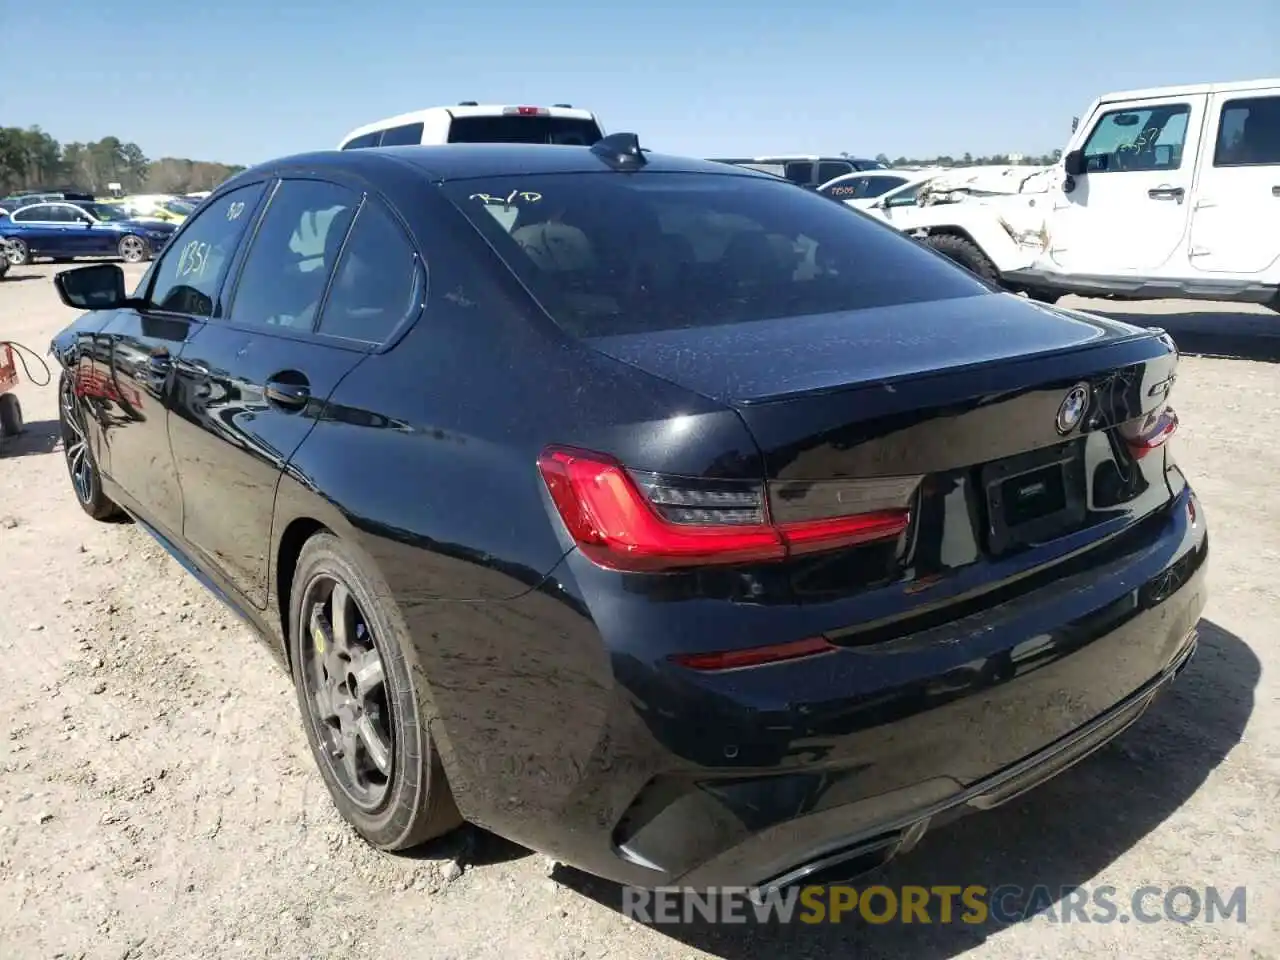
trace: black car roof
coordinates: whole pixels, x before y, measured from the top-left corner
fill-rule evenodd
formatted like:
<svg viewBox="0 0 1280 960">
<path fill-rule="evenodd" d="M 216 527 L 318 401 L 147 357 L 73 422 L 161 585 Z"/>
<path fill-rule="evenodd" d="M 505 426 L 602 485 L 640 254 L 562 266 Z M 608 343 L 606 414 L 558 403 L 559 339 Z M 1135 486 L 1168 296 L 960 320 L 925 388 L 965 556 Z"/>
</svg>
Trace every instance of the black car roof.
<svg viewBox="0 0 1280 960">
<path fill-rule="evenodd" d="M 605 172 L 611 169 L 607 161 L 588 147 L 576 146 L 514 144 L 451 144 L 447 145 L 405 146 L 305 153 L 277 159 L 245 171 L 245 175 L 287 168 L 308 168 L 345 169 L 354 173 L 371 172 L 382 164 L 393 162 L 414 167 L 433 180 L 460 180 L 507 175 Z M 679 172 L 772 178 L 765 174 L 712 161 L 646 152 L 643 170 L 659 172 Z"/>
</svg>

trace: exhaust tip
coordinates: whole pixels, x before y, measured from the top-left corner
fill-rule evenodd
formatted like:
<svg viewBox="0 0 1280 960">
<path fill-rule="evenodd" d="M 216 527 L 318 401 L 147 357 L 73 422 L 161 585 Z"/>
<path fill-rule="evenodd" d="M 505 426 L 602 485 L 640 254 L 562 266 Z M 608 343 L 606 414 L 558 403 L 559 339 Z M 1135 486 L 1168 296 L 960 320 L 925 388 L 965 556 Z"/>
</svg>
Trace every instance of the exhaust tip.
<svg viewBox="0 0 1280 960">
<path fill-rule="evenodd" d="M 846 848 L 805 862 L 755 888 L 751 897 L 757 901 L 771 892 L 782 892 L 792 887 L 847 883 L 883 867 L 901 851 L 906 841 L 917 842 L 922 829 L 922 827 L 897 832 Z"/>
</svg>

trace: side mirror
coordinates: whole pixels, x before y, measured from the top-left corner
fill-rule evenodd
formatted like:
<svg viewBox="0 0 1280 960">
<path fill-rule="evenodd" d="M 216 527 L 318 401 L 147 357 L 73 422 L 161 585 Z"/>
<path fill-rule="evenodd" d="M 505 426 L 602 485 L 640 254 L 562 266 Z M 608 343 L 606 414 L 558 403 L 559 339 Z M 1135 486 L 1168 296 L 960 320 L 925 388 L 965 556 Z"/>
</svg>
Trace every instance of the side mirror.
<svg viewBox="0 0 1280 960">
<path fill-rule="evenodd" d="M 117 309 L 127 305 L 129 300 L 125 292 L 125 283 L 123 271 L 117 264 L 99 263 L 57 273 L 54 278 L 55 287 L 63 303 L 75 309 L 91 311 Z"/>
<path fill-rule="evenodd" d="M 1073 177 L 1083 175 L 1086 171 L 1086 163 L 1085 156 L 1082 150 L 1074 150 L 1067 153 L 1064 158 L 1064 170 L 1067 175 Z"/>
</svg>

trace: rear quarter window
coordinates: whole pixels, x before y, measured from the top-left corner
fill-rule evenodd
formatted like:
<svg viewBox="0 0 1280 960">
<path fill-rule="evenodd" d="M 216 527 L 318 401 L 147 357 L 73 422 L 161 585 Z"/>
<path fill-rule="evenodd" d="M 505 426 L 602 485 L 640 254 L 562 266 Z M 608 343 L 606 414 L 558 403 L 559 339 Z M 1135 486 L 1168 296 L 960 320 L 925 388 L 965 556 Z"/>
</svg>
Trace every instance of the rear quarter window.
<svg viewBox="0 0 1280 960">
<path fill-rule="evenodd" d="M 605 172 L 447 182 L 443 188 L 558 324 L 577 336 L 590 337 L 848 311 L 989 293 L 990 289 L 961 268 L 922 249 L 918 243 L 842 205 L 777 180 L 736 175 L 665 173 L 622 175 Z"/>
</svg>

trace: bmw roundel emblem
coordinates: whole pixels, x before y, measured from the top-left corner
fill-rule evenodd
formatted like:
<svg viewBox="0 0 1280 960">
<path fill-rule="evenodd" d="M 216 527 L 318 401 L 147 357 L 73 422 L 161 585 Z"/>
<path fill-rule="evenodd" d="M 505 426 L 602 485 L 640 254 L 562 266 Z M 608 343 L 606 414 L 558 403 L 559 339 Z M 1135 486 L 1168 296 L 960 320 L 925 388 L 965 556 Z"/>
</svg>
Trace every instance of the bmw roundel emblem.
<svg viewBox="0 0 1280 960">
<path fill-rule="evenodd" d="M 1059 433 L 1064 435 L 1069 433 L 1079 425 L 1083 418 L 1088 406 L 1090 391 L 1088 384 L 1080 382 L 1071 389 L 1061 403 L 1056 416 L 1056 428 Z"/>
</svg>

